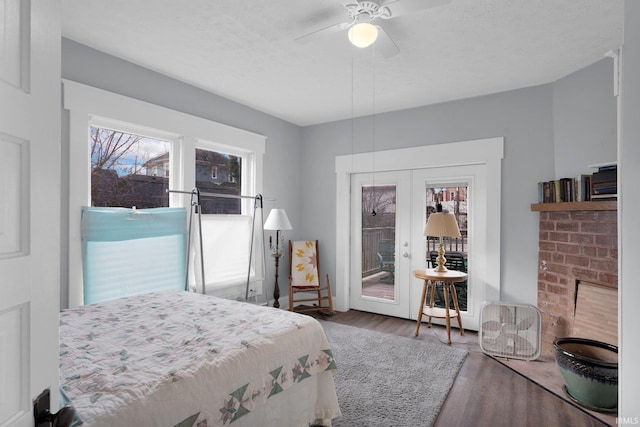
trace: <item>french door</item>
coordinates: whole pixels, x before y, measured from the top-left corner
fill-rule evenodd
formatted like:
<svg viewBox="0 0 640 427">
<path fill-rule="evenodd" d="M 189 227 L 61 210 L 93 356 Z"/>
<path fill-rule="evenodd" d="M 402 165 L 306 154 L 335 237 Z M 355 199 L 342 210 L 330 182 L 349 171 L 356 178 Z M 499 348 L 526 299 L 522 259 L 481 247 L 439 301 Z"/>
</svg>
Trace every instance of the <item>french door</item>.
<svg viewBox="0 0 640 427">
<path fill-rule="evenodd" d="M 410 317 L 410 291 L 409 287 L 411 262 L 410 253 L 411 171 L 395 171 L 391 172 L 356 174 L 352 176 L 351 201 L 352 223 L 352 236 L 350 305 L 354 309 L 405 318 Z"/>
<path fill-rule="evenodd" d="M 479 188 L 486 188 L 486 174 L 482 165 L 452 166 L 454 167 L 353 174 L 351 178 L 351 236 L 350 307 L 359 310 L 398 317 L 416 319 L 418 313 L 423 282 L 413 276 L 413 269 L 430 268 L 430 254 L 438 249 L 438 241 L 424 236 L 423 232 L 428 216 L 437 210 L 439 205 L 445 210 L 455 214 L 462 238 L 445 240 L 445 251 L 462 254 L 469 277 L 465 283 L 456 285 L 464 326 L 473 329 L 477 329 L 480 294 L 475 285 L 477 277 L 474 273 L 482 268 L 475 261 L 475 257 L 481 258 L 475 246 L 483 246 L 486 239 L 486 233 L 474 226 L 486 220 L 486 200 L 477 197 Z M 445 304 L 437 298 L 436 304 Z M 474 245 L 474 239 L 478 239 L 478 245 Z"/>
<path fill-rule="evenodd" d="M 504 138 L 491 138 L 430 145 L 340 156 L 336 158 L 336 309 L 342 311 L 354 308 L 416 319 L 422 282 L 412 276 L 412 269 L 426 267 L 427 239 L 422 235 L 428 209 L 427 201 L 429 188 L 449 188 L 448 184 L 468 183 L 468 282 L 467 309 L 462 315 L 464 329 L 478 329 L 480 305 L 485 301 L 500 300 L 501 163 L 504 153 Z M 362 228 L 363 214 L 362 203 L 353 199 L 363 197 L 363 185 L 396 184 L 393 299 L 389 302 L 363 292 L 363 235 Z"/>
</svg>

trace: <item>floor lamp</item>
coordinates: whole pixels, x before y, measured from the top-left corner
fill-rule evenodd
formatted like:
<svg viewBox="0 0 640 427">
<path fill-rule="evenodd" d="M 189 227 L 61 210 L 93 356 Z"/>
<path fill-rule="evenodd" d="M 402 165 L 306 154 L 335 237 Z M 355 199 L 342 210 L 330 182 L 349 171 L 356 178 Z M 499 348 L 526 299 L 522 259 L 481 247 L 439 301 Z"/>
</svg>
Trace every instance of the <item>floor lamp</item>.
<svg viewBox="0 0 640 427">
<path fill-rule="evenodd" d="M 273 295 L 274 299 L 273 307 L 278 308 L 280 307 L 279 301 L 280 293 L 278 282 L 278 276 L 279 260 L 282 255 L 281 250 L 284 242 L 281 233 L 282 230 L 291 230 L 292 226 L 284 209 L 276 208 L 271 210 L 267 219 L 264 225 L 264 230 L 276 230 L 276 239 L 275 246 L 273 245 L 271 235 L 269 239 L 269 246 L 273 253 L 272 255 L 275 260 L 275 282 Z"/>
</svg>

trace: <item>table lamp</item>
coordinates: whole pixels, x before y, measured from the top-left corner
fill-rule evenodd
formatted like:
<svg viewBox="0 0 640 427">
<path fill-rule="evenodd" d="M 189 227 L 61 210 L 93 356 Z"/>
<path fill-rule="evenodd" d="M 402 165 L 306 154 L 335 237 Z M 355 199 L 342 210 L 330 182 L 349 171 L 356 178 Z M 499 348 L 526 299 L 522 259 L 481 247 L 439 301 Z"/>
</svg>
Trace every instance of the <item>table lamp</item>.
<svg viewBox="0 0 640 427">
<path fill-rule="evenodd" d="M 281 245 L 281 230 L 291 230 L 292 226 L 284 209 L 278 208 L 273 208 L 270 212 L 264 226 L 264 230 L 276 230 L 276 237 L 275 248 L 272 244 L 272 240 L 270 235 L 269 242 L 269 248 L 275 252 L 271 255 L 275 258 L 275 282 L 273 295 L 274 299 L 273 307 L 278 308 L 280 307 L 279 301 L 280 293 L 278 282 L 278 278 L 279 258 L 283 255 L 280 251 Z"/>
<path fill-rule="evenodd" d="M 461 235 L 456 220 L 455 215 L 451 213 L 437 212 L 430 215 L 424 230 L 424 236 L 439 237 L 439 248 L 437 260 L 437 265 L 434 269 L 435 272 L 445 272 L 449 270 L 443 265 L 447 262 L 444 256 L 443 237 L 454 237 L 459 238 Z"/>
</svg>

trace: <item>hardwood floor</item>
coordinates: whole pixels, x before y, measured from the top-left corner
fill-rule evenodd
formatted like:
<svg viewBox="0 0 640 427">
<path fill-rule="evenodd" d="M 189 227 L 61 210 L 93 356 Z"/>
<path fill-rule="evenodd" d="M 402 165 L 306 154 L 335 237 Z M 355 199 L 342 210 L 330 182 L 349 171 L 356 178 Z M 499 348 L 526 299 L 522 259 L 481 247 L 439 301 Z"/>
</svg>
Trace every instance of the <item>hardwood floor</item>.
<svg viewBox="0 0 640 427">
<path fill-rule="evenodd" d="M 451 330 L 452 346 L 468 350 L 468 355 L 436 421 L 435 427 L 464 426 L 491 427 L 510 426 L 578 427 L 585 426 L 605 426 L 609 425 L 591 415 L 578 406 L 566 401 L 488 356 L 479 349 L 476 332 L 468 331 L 462 337 L 456 328 Z M 325 320 L 426 341 L 436 341 L 446 345 L 446 332 L 444 328 L 436 325 L 428 329 L 426 324 L 421 325 L 419 337 L 414 337 L 415 321 L 350 310 L 346 312 L 339 312 L 330 317 L 321 317 Z M 416 373 L 424 376 L 428 381 L 428 372 Z M 418 419 L 415 425 L 420 426 Z"/>
</svg>

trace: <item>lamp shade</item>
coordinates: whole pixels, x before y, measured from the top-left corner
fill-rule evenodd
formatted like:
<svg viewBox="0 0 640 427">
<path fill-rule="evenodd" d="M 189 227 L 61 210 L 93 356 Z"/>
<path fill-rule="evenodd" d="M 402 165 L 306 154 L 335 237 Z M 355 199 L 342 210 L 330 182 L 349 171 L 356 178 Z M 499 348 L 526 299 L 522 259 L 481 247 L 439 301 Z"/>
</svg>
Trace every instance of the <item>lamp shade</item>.
<svg viewBox="0 0 640 427">
<path fill-rule="evenodd" d="M 454 214 L 450 213 L 437 212 L 430 215 L 424 230 L 424 236 L 441 237 L 462 237 Z"/>
<path fill-rule="evenodd" d="M 264 225 L 264 229 L 269 230 L 291 230 L 292 226 L 290 222 L 284 209 L 278 208 L 273 208 L 270 212 L 268 217 Z"/>
<path fill-rule="evenodd" d="M 355 46 L 361 48 L 365 48 L 369 46 L 375 42 L 378 35 L 378 31 L 377 27 L 367 22 L 361 22 L 352 26 L 348 31 L 348 37 L 350 42 Z"/>
</svg>

